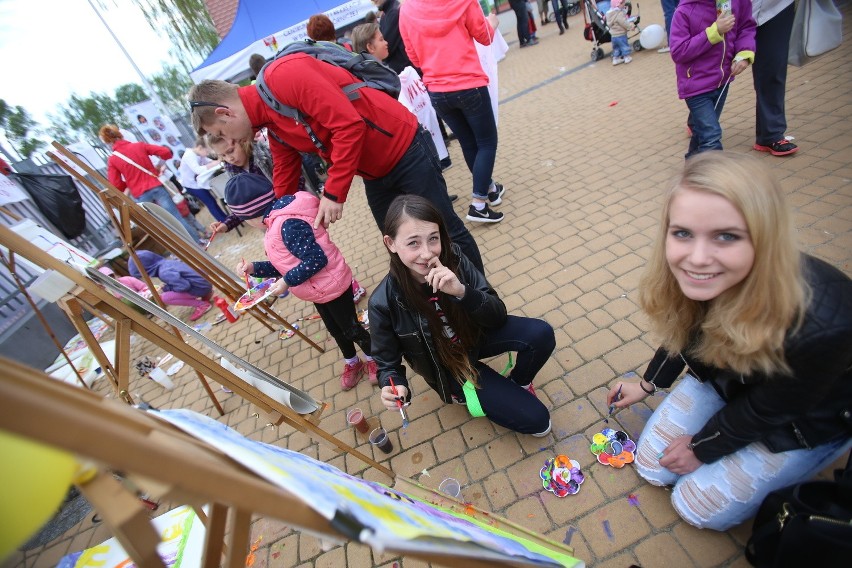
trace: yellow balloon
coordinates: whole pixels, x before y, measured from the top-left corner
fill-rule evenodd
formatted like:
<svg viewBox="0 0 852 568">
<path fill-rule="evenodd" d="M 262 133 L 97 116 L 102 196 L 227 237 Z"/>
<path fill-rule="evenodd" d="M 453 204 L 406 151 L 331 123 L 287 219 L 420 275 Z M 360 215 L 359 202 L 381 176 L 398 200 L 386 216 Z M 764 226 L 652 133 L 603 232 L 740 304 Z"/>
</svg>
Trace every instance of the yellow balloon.
<svg viewBox="0 0 852 568">
<path fill-rule="evenodd" d="M 54 515 L 65 496 L 77 467 L 76 461 L 71 454 L 0 430 L 0 455 L 2 459 L 0 466 L 0 562 L 22 544 Z"/>
</svg>

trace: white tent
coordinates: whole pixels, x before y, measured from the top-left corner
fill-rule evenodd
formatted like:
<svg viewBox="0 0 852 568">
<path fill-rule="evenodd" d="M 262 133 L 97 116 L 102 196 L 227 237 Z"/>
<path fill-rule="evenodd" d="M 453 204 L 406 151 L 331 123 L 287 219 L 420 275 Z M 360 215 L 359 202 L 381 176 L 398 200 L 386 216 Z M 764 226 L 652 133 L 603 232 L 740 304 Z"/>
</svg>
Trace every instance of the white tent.
<svg viewBox="0 0 852 568">
<path fill-rule="evenodd" d="M 367 12 L 373 11 L 375 7 L 371 0 L 351 0 L 343 3 L 339 0 L 294 0 L 240 0 L 233 25 L 226 36 L 202 64 L 189 74 L 195 83 L 207 79 L 240 80 L 249 76 L 248 60 L 253 53 L 260 53 L 268 59 L 287 44 L 305 39 L 308 18 L 313 14 L 325 13 L 338 29 L 363 19 Z"/>
</svg>

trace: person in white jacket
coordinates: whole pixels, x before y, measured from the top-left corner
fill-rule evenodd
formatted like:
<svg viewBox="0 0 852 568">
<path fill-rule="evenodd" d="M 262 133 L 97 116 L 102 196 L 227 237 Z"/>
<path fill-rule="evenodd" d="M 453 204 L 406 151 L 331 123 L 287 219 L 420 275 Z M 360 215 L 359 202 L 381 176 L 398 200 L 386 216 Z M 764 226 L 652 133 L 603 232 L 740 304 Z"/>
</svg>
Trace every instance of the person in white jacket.
<svg viewBox="0 0 852 568">
<path fill-rule="evenodd" d="M 194 147 L 186 149 L 181 158 L 178 174 L 180 183 L 189 194 L 199 199 L 206 207 L 217 222 L 222 222 L 228 215 L 220 207 L 210 189 L 210 179 L 214 176 L 214 171 L 221 166 L 221 160 L 212 160 L 208 158 L 208 151 L 205 141 L 200 138 L 195 141 Z"/>
</svg>

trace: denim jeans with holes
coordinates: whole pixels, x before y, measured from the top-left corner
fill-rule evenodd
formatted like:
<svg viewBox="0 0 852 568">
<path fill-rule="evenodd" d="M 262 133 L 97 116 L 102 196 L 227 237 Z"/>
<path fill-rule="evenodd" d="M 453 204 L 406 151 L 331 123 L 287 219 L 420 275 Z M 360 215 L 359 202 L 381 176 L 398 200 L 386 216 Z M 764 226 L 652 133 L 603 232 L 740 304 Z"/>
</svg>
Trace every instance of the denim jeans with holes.
<svg viewBox="0 0 852 568">
<path fill-rule="evenodd" d="M 673 485 L 672 502 L 674 509 L 686 522 L 697 527 L 724 531 L 753 517 L 767 493 L 808 479 L 829 466 L 852 447 L 852 440 L 842 438 L 810 449 L 799 449 L 773 454 L 763 443 L 755 442 L 710 464 L 704 464 L 690 474 L 678 475 L 661 466 L 657 457 L 676 436 L 696 434 L 709 419 L 726 404 L 710 384 L 700 382 L 688 373 L 658 407 L 646 424 L 638 442 L 635 465 L 639 475 L 655 486 Z"/>
<path fill-rule="evenodd" d="M 629 56 L 632 52 L 627 36 L 623 35 L 624 36 L 616 36 L 612 37 L 612 44 L 613 48 L 612 55 L 613 59 Z"/>
</svg>

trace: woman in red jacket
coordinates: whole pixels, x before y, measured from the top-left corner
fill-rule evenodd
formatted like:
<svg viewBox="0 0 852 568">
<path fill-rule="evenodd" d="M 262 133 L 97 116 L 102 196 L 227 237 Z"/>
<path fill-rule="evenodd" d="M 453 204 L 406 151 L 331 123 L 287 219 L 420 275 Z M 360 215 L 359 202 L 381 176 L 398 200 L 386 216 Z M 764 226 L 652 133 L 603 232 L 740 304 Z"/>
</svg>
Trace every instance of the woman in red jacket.
<svg viewBox="0 0 852 568">
<path fill-rule="evenodd" d="M 167 211 L 181 223 L 190 235 L 199 241 L 204 238 L 203 229 L 200 233 L 193 218 L 186 218 L 181 215 L 168 192 L 158 177 L 158 170 L 151 161 L 150 156 L 155 156 L 164 160 L 172 158 L 173 153 L 168 147 L 138 142 L 127 142 L 116 125 L 103 125 L 98 132 L 102 141 L 112 148 L 113 152 L 108 159 L 108 180 L 118 189 L 130 196 L 136 203 L 149 202 L 155 203 Z M 191 212 L 188 217 L 192 217 Z"/>
</svg>

